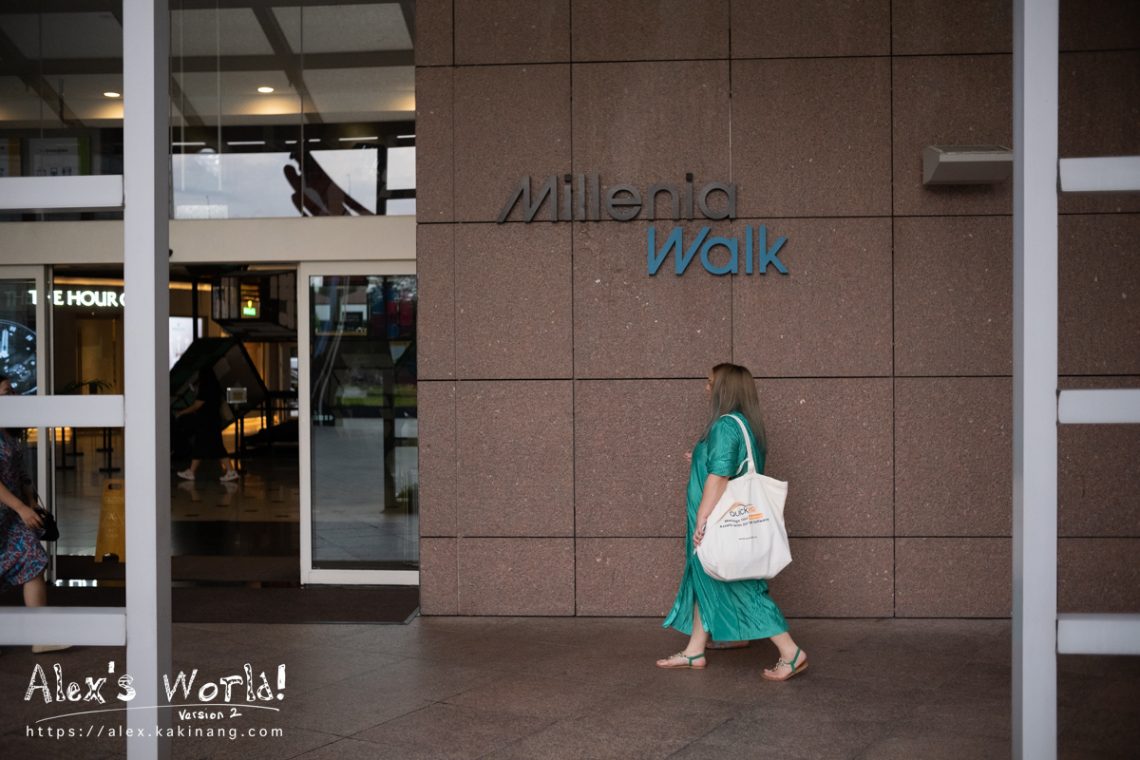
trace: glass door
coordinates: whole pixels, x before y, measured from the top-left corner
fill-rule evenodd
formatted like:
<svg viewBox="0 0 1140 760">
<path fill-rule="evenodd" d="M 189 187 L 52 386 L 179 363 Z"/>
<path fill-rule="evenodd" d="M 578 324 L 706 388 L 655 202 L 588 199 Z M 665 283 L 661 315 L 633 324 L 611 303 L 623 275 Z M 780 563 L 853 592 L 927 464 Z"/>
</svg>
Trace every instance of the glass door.
<svg viewBox="0 0 1140 760">
<path fill-rule="evenodd" d="M 412 263 L 379 262 L 368 264 L 305 264 L 298 277 L 301 494 L 301 578 L 303 583 L 417 584 L 419 563 L 418 486 L 418 445 L 415 343 L 417 295 L 415 274 L 408 271 Z"/>
<path fill-rule="evenodd" d="M 0 266 L 0 374 L 7 377 L 16 393 L 22 395 L 46 395 L 49 375 L 48 344 L 50 311 L 48 307 L 49 277 L 45 267 Z M 29 474 L 45 504 L 52 504 L 51 430 L 47 428 L 29 428 L 27 432 L 27 453 L 25 465 L 35 470 Z M 55 544 L 50 544 L 53 554 Z"/>
</svg>

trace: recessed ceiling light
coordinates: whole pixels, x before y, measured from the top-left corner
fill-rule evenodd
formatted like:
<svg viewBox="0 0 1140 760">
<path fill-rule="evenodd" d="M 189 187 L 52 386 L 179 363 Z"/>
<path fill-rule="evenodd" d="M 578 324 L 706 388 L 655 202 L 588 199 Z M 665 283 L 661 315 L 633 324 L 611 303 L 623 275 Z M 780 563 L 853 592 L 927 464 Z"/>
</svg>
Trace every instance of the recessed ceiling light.
<svg viewBox="0 0 1140 760">
<path fill-rule="evenodd" d="M 267 86 L 260 86 L 257 88 L 257 92 L 264 94 L 272 93 L 275 91 L 273 87 Z"/>
<path fill-rule="evenodd" d="M 106 91 L 102 94 L 108 98 L 121 98 L 121 93 L 114 91 Z"/>
</svg>

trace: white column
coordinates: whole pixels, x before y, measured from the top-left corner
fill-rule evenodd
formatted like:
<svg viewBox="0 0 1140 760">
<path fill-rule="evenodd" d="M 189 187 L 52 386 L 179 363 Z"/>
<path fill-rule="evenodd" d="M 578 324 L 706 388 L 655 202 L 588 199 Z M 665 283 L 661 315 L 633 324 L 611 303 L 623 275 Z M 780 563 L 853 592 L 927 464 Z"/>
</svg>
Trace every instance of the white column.
<svg viewBox="0 0 1140 760">
<path fill-rule="evenodd" d="M 169 187 L 168 151 L 169 97 L 169 13 L 167 0 L 124 0 L 124 291 L 128 295 L 123 316 L 128 329 L 128 350 L 125 357 L 125 448 L 127 572 L 127 666 L 137 693 L 132 705 L 131 724 L 146 727 L 169 726 L 171 709 L 155 709 L 166 702 L 160 679 L 171 670 L 169 400 L 167 356 L 169 313 L 168 291 Z M 148 736 L 127 738 L 128 760 L 149 760 L 169 757 L 170 740 Z"/>
<path fill-rule="evenodd" d="M 1013 82 L 1014 200 L 1014 261 L 1013 627 L 1012 720 L 1013 757 L 1018 760 L 1055 760 L 1057 753 L 1057 655 L 1056 642 L 1057 584 L 1057 469 L 1058 281 L 1057 219 L 1059 0 L 1014 0 Z"/>
</svg>

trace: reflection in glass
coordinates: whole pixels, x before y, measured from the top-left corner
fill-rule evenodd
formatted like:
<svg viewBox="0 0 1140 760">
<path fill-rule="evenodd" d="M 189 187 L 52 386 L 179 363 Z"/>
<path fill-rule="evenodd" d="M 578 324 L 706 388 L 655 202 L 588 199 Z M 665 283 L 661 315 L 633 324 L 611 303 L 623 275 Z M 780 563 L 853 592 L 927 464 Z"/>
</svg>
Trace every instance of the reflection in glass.
<svg viewBox="0 0 1140 760">
<path fill-rule="evenodd" d="M 33 279 L 0 279 L 0 375 L 7 376 L 15 393 L 21 395 L 34 395 L 37 390 L 35 284 Z"/>
<path fill-rule="evenodd" d="M 417 301 L 415 277 L 355 276 L 310 277 L 311 359 L 312 564 L 314 568 L 389 569 L 416 569 L 418 565 L 418 430 L 416 409 L 415 314 Z"/>
<path fill-rule="evenodd" d="M 391 152 L 400 151 L 403 164 L 414 147 L 414 67 L 411 29 L 413 4 L 369 2 L 264 4 L 250 0 L 211 8 L 190 0 L 174 0 L 172 7 L 172 163 L 175 219 L 203 219 L 378 215 L 414 212 L 414 174 L 401 169 L 393 186 L 388 168 Z"/>
<path fill-rule="evenodd" d="M 371 2 L 295 2 L 277 6 L 257 0 L 211 3 L 192 0 L 171 1 L 171 71 L 170 92 L 173 216 L 182 219 L 414 214 L 414 112 L 413 3 Z M 83 4 L 9 3 L 0 5 L 0 176 L 61 176 L 122 173 L 122 2 L 114 0 L 87 11 Z M 121 211 L 52 215 L 52 218 L 121 218 Z M 40 214 L 6 214 L 1 219 L 38 219 Z"/>
<path fill-rule="evenodd" d="M 0 3 L 0 177 L 58 177 L 122 173 L 122 51 L 121 2 L 110 1 L 89 9 L 92 4 Z M 2 214 L 3 220 L 35 220 L 43 214 Z M 99 212 L 82 217 L 115 218 L 119 212 Z M 81 217 L 71 213 L 52 215 L 56 219 Z"/>
</svg>

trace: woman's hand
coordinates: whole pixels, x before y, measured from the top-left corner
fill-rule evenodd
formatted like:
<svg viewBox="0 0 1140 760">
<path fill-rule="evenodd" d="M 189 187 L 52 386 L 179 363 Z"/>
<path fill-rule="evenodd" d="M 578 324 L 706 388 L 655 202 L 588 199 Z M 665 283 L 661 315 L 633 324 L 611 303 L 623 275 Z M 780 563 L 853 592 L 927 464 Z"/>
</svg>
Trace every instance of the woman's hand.
<svg viewBox="0 0 1140 760">
<path fill-rule="evenodd" d="M 684 457 L 686 461 L 691 463 L 692 459 L 692 451 L 687 451 L 684 453 Z"/>
<path fill-rule="evenodd" d="M 16 510 L 21 519 L 28 528 L 41 533 L 43 529 L 43 521 L 36 511 L 22 504 L 20 509 Z"/>
<path fill-rule="evenodd" d="M 698 547 L 703 539 L 708 521 L 718 501 L 725 490 L 729 479 L 724 476 L 709 474 L 706 479 L 705 485 L 703 490 L 701 502 L 698 508 L 695 523 L 697 528 L 693 538 L 694 548 Z"/>
<path fill-rule="evenodd" d="M 693 537 L 693 547 L 695 551 L 698 548 L 704 537 L 707 525 L 707 521 L 700 521 Z"/>
</svg>

